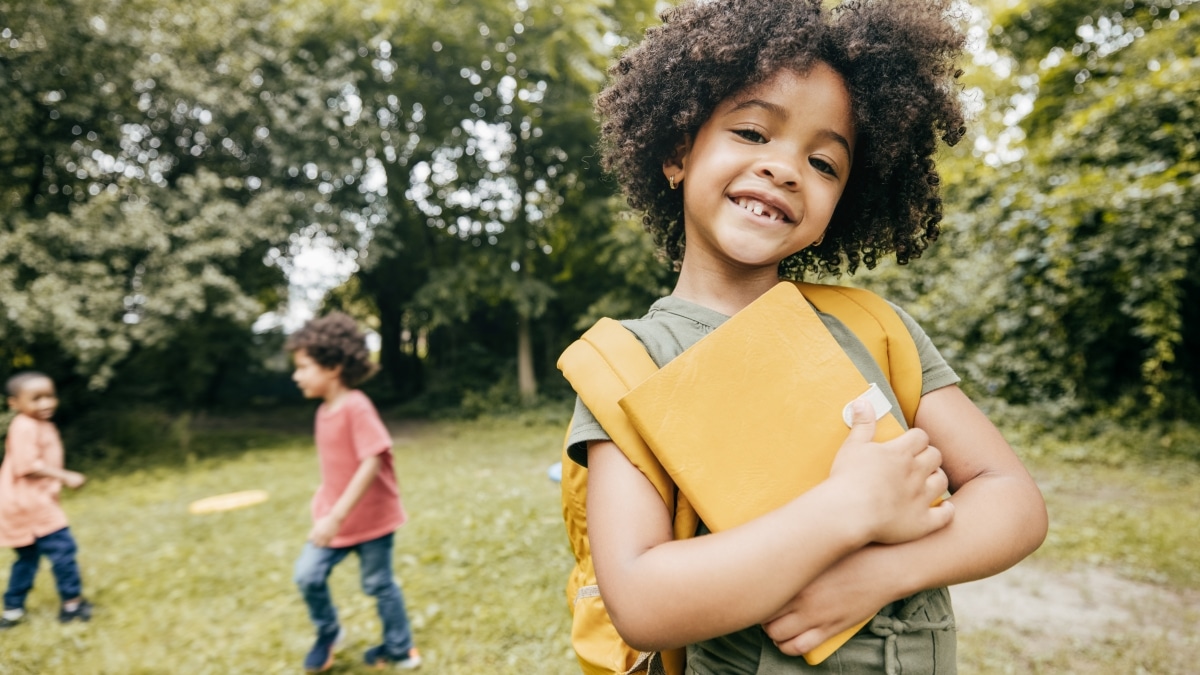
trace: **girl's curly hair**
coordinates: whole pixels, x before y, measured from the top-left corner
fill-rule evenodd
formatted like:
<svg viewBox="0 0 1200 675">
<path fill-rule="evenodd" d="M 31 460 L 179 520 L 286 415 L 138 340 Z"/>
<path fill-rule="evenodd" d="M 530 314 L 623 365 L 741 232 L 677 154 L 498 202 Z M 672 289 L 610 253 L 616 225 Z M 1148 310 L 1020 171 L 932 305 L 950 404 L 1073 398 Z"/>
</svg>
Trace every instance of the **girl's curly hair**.
<svg viewBox="0 0 1200 675">
<path fill-rule="evenodd" d="M 882 255 L 894 252 L 901 265 L 919 256 L 938 235 L 943 210 L 934 158 L 939 138 L 952 146 L 964 135 L 964 116 L 955 80 L 961 73 L 954 64 L 966 40 L 951 10 L 953 0 L 850 0 L 833 9 L 823 9 L 821 0 L 692 0 L 661 13 L 662 25 L 648 29 L 643 42 L 625 52 L 609 72 L 612 81 L 597 97 L 604 167 L 616 175 L 632 208 L 644 212 L 643 223 L 667 258 L 678 266 L 684 254 L 683 192 L 670 190 L 661 165 L 696 134 L 720 101 L 787 68 L 804 74 L 817 62 L 828 64 L 844 78 L 853 104 L 856 144 L 851 173 L 823 241 L 780 262 L 780 277 L 799 278 L 806 272 L 834 274 L 853 273 L 861 263 L 872 269 Z"/>
<path fill-rule="evenodd" d="M 377 370 L 377 366 L 371 359 L 364 334 L 360 332 L 354 319 L 342 312 L 333 312 L 328 315 L 310 320 L 300 329 L 288 337 L 284 347 L 288 352 L 303 351 L 323 368 L 331 369 L 342 366 L 340 380 L 348 387 L 355 387 L 370 378 Z"/>
</svg>

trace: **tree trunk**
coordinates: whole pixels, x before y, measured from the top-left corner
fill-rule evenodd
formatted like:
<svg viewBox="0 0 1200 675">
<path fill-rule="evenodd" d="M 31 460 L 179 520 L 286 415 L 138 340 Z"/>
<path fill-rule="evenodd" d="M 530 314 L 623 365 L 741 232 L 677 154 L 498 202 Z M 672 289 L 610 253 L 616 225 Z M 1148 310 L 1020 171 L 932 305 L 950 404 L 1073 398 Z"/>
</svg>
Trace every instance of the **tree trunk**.
<svg viewBox="0 0 1200 675">
<path fill-rule="evenodd" d="M 531 322 L 528 316 L 518 313 L 517 355 L 518 383 L 520 397 L 522 404 L 533 404 L 537 398 L 537 384 L 534 371 L 533 360 L 531 330 Z"/>
</svg>

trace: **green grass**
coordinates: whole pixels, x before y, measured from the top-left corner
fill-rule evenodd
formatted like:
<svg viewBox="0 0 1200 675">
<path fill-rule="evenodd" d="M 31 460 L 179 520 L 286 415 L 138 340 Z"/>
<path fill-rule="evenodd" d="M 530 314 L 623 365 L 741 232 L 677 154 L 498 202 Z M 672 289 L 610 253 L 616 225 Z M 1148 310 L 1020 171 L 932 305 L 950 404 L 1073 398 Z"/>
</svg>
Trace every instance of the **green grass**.
<svg viewBox="0 0 1200 675">
<path fill-rule="evenodd" d="M 83 490 L 64 499 L 78 543 L 86 593 L 98 607 L 91 624 L 58 625 L 52 576 L 44 563 L 29 602 L 27 623 L 0 635 L 0 674 L 278 673 L 297 672 L 313 636 L 303 605 L 291 581 L 291 571 L 310 524 L 307 504 L 317 482 L 317 466 L 309 435 L 280 436 L 263 435 L 265 446 L 173 468 L 94 476 Z M 396 429 L 396 466 L 410 520 L 398 533 L 395 568 L 405 593 L 416 637 L 431 673 L 558 673 L 572 670 L 564 586 L 571 559 L 561 524 L 558 488 L 545 473 L 560 451 L 562 426 L 517 422 L 437 423 Z M 348 638 L 333 673 L 360 673 L 361 652 L 379 640 L 379 626 L 372 601 L 358 589 L 356 560 L 352 558 L 336 569 L 331 582 Z M 268 489 L 271 500 L 242 510 L 199 516 L 187 514 L 189 501 L 210 495 L 252 488 Z M 0 584 L 7 584 L 8 556 L 0 561 Z"/>
<path fill-rule="evenodd" d="M 1021 636 L 998 630 L 986 630 L 959 637 L 959 671 L 965 675 L 976 673 L 991 675 L 1073 675 L 1079 673 L 1102 675 L 1185 675 L 1196 672 L 1196 659 L 1200 652 L 1200 637 L 1193 632 L 1181 638 L 1157 634 L 1148 635 L 1131 632 L 1120 635 L 1088 640 L 1071 639 L 1054 650 L 1031 652 L 1028 648 L 1029 641 L 1039 639 L 1031 631 Z M 1193 615 L 1191 626 L 1200 618 Z"/>
<path fill-rule="evenodd" d="M 1045 545 L 1034 555 L 1037 559 L 1061 566 L 1084 564 L 1099 565 L 1113 570 L 1130 579 L 1200 590 L 1200 493 L 1200 465 L 1194 462 L 1167 460 L 1113 466 L 1039 460 L 1030 464 L 1046 499 L 1052 522 Z"/>
<path fill-rule="evenodd" d="M 1089 463 L 1072 454 L 1067 460 L 1044 456 L 1027 462 L 1046 499 L 1051 524 L 1045 544 L 1029 558 L 1031 563 L 1059 571 L 1094 566 L 1163 591 L 1185 594 L 1192 601 L 1181 606 L 1154 605 L 1152 598 L 1133 608 L 1133 621 L 1116 632 L 1084 638 L 1046 639 L 1057 632 L 1054 626 L 1023 625 L 1018 631 L 986 630 L 959 636 L 960 672 L 1009 675 L 1094 673 L 1101 675 L 1152 674 L 1184 674 L 1197 672 L 1200 652 L 1200 578 L 1200 474 L 1200 464 L 1176 459 L 1128 460 L 1122 463 Z"/>
<path fill-rule="evenodd" d="M 1050 530 L 1044 544 L 1031 557 L 1031 563 L 1062 571 L 1093 566 L 1169 592 L 1183 593 L 1193 600 L 1182 607 L 1146 603 L 1134 610 L 1134 622 L 1111 634 L 1052 639 L 1045 636 L 1056 632 L 1054 626 L 1023 626 L 1014 632 L 999 628 L 959 635 L 959 670 L 965 674 L 1039 675 L 1084 673 L 1102 675 L 1195 673 L 1200 657 L 1200 599 L 1200 491 L 1200 467 L 1195 462 L 1171 459 L 1109 461 L 1087 462 L 1072 452 L 1066 459 L 1039 453 L 1026 463 L 1042 489 L 1050 515 Z"/>
<path fill-rule="evenodd" d="M 97 470 L 83 490 L 64 499 L 80 549 L 86 592 L 98 606 L 91 624 L 58 625 L 52 577 L 43 564 L 24 625 L 0 635 L 0 674 L 296 673 L 313 634 L 290 574 L 309 525 L 308 502 L 318 478 L 307 418 L 295 432 L 211 424 L 192 433 L 189 450 L 177 462 L 139 471 Z M 411 521 L 397 534 L 396 571 L 404 589 L 418 642 L 431 673 L 577 673 L 568 639 L 569 623 L 562 586 L 571 561 L 562 527 L 558 486 L 547 479 L 546 468 L 558 457 L 564 420 L 524 414 L 502 420 L 450 421 L 395 425 L 396 466 Z M 1132 579 L 1192 593 L 1200 586 L 1200 469 L 1194 463 L 1162 461 L 1112 466 L 1038 456 L 1030 465 L 1046 494 L 1052 518 L 1050 537 L 1034 559 L 1054 569 L 1097 564 Z M 1181 639 L 1131 630 L 1126 634 L 1024 654 L 1020 634 L 990 630 L 964 635 L 959 642 L 962 673 L 1183 673 L 1200 661 L 1200 638 Z M 349 634 L 333 673 L 359 673 L 360 652 L 377 641 L 379 629 L 372 602 L 359 590 L 353 557 L 333 573 L 334 596 Z M 252 488 L 268 489 L 270 501 L 238 511 L 200 516 L 187 514 L 189 501 L 210 495 Z M 8 582 L 8 555 L 0 555 L 0 585 Z"/>
</svg>

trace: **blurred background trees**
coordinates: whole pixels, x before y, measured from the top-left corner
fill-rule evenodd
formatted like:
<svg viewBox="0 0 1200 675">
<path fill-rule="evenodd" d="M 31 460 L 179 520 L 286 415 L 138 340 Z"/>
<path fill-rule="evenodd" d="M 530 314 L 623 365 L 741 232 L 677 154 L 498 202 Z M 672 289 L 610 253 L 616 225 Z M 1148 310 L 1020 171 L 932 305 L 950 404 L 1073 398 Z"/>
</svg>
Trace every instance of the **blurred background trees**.
<svg viewBox="0 0 1200 675">
<path fill-rule="evenodd" d="M 998 4 L 977 30 L 986 45 L 966 78 L 969 96 L 982 107 L 973 142 L 952 151 L 942 164 L 947 192 L 946 235 L 927 259 L 902 272 L 887 271 L 885 285 L 896 295 L 911 299 L 930 330 L 940 336 L 953 361 L 976 386 L 1015 404 L 1054 401 L 1068 410 L 1137 416 L 1193 417 L 1196 410 L 1200 362 L 1200 270 L 1197 216 L 1200 212 L 1200 11 L 1193 2 L 1043 0 Z M 933 275 L 914 287 L 906 276 L 928 264 Z"/>
<path fill-rule="evenodd" d="M 284 312 L 294 257 L 314 241 L 330 241 L 357 269 L 323 304 L 350 312 L 379 333 L 382 374 L 372 385 L 381 399 L 432 408 L 515 405 L 565 393 L 553 362 L 565 344 L 600 315 L 635 316 L 672 285 L 672 277 L 599 167 L 591 104 L 613 55 L 657 19 L 655 2 L 515 0 L 238 0 L 215 2 L 68 0 L 43 4 L 0 0 L 0 312 L 0 377 L 29 366 L 51 372 L 64 390 L 64 423 L 83 411 L 146 404 L 177 413 L 293 397 L 280 354 L 281 329 L 255 325 L 265 311 Z M 963 91 L 977 111 L 970 136 L 941 161 L 947 200 L 944 239 L 907 269 L 887 266 L 852 280 L 877 288 L 916 314 L 977 394 L 1067 411 L 1099 412 L 1124 418 L 1182 418 L 1194 413 L 1198 402 L 1200 148 L 1200 9 L 1188 0 L 999 0 L 975 8 L 975 55 L 966 68 Z"/>
</svg>

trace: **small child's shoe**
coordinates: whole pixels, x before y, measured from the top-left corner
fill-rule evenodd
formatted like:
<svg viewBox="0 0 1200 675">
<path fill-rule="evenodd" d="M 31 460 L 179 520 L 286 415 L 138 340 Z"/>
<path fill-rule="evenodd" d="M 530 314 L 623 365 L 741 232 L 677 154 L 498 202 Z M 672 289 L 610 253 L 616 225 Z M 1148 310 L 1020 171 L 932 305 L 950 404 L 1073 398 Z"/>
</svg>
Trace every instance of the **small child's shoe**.
<svg viewBox="0 0 1200 675">
<path fill-rule="evenodd" d="M 67 623 L 77 620 L 83 622 L 89 622 L 92 616 L 93 605 L 86 599 L 82 598 L 75 602 L 64 603 L 61 608 L 58 617 L 59 623 Z"/>
<path fill-rule="evenodd" d="M 23 622 L 27 612 L 23 609 L 18 608 L 14 609 L 6 609 L 0 616 L 0 630 L 7 630 Z"/>
<path fill-rule="evenodd" d="M 331 668 L 334 660 L 334 655 L 343 638 L 343 632 L 340 625 L 336 631 L 323 635 L 319 634 L 317 639 L 305 658 L 304 665 L 306 672 L 311 673 L 323 672 Z"/>
<path fill-rule="evenodd" d="M 416 647 L 410 648 L 407 653 L 401 656 L 397 656 L 388 651 L 385 645 L 378 645 L 367 650 L 364 655 L 364 660 L 367 665 L 380 670 L 391 667 L 404 670 L 410 670 L 418 668 L 422 664 L 422 659 Z"/>
</svg>

